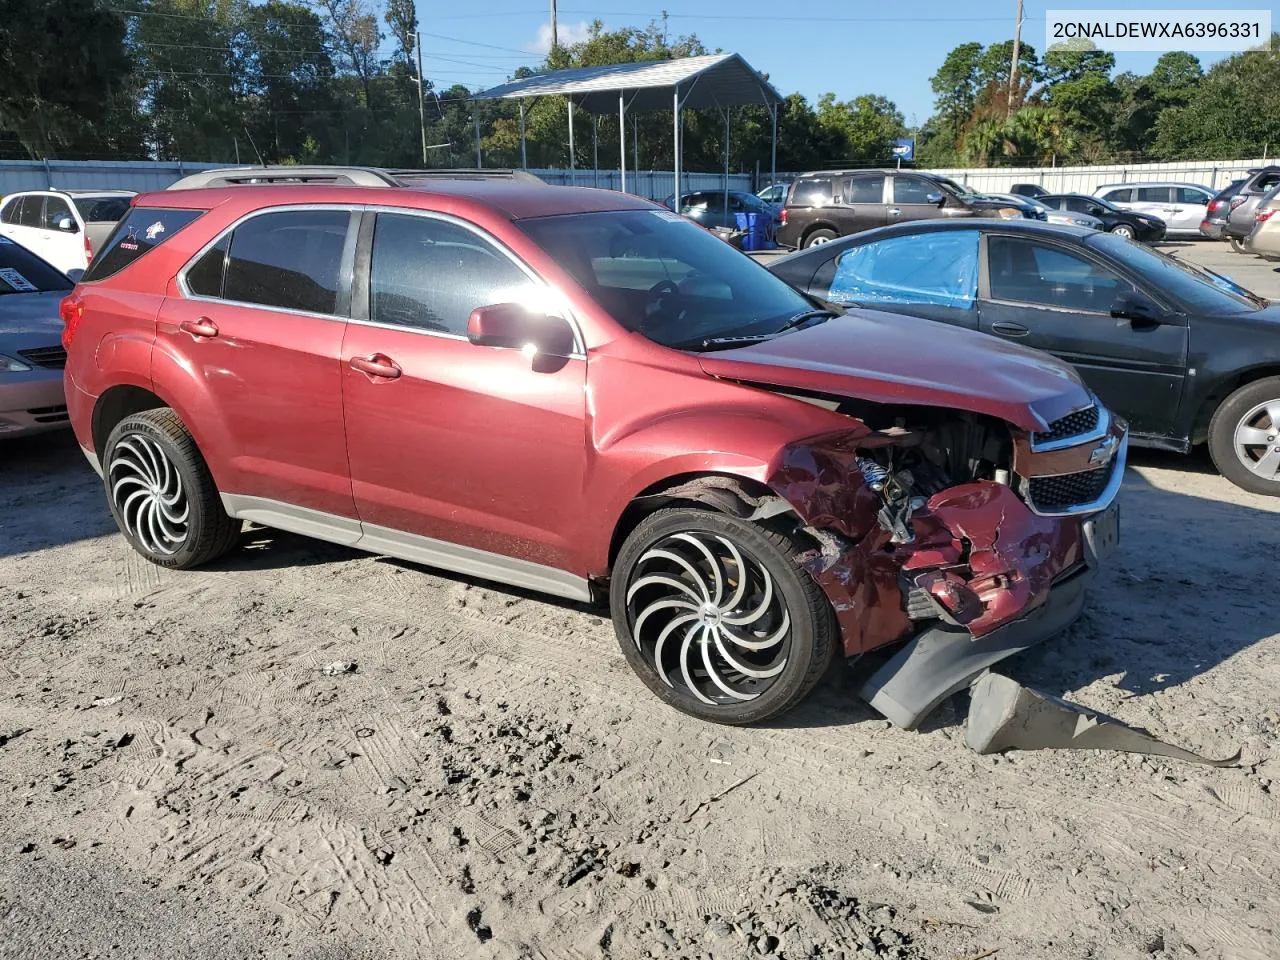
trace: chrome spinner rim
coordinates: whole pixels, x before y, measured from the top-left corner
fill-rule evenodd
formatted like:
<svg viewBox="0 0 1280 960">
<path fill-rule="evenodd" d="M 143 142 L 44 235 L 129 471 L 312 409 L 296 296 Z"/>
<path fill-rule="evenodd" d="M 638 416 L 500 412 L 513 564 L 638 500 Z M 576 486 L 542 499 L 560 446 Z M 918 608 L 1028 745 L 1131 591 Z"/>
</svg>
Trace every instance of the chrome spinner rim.
<svg viewBox="0 0 1280 960">
<path fill-rule="evenodd" d="M 1243 466 L 1260 479 L 1280 483 L 1280 397 L 1256 405 L 1239 420 L 1235 428 L 1233 438 L 1236 456 Z"/>
<path fill-rule="evenodd" d="M 178 470 L 155 441 L 141 434 L 134 433 L 124 436 L 113 448 L 107 471 L 107 481 L 111 497 L 126 532 L 147 551 L 160 556 L 173 555 L 189 536 L 189 502 Z"/>
<path fill-rule="evenodd" d="M 769 689 L 785 668 L 791 651 L 791 618 L 781 591 L 765 566 L 748 551 L 721 535 L 682 532 L 663 538 L 648 549 L 634 566 L 626 596 L 628 621 L 635 646 L 667 685 L 709 705 L 726 705 L 754 700 Z"/>
</svg>

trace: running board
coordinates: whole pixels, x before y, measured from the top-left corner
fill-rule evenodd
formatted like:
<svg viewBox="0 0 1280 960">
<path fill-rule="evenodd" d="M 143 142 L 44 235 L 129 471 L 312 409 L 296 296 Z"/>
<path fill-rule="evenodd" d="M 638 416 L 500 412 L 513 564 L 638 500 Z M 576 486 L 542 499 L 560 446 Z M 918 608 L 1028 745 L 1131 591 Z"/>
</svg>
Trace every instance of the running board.
<svg viewBox="0 0 1280 960">
<path fill-rule="evenodd" d="M 231 517 L 373 553 L 577 601 L 590 602 L 592 598 L 589 581 L 566 571 L 461 545 L 361 522 L 353 519 L 263 498 L 231 494 L 221 494 L 222 506 Z"/>
</svg>

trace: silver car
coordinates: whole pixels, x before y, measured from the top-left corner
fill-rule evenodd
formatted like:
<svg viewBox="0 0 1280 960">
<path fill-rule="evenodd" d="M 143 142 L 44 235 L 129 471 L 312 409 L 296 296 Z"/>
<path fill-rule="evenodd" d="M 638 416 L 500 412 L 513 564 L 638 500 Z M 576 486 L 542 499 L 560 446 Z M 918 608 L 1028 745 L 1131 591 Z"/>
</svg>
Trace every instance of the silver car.
<svg viewBox="0 0 1280 960">
<path fill-rule="evenodd" d="M 1025 195 L 1003 194 L 985 194 L 992 198 L 1030 204 L 1044 213 L 1046 222 L 1053 224 L 1077 226 L 1095 229 L 1102 229 L 1103 223 L 1099 218 L 1080 212 L 1059 209 L 1040 202 L 1038 198 Z"/>
<path fill-rule="evenodd" d="M 1197 184 L 1169 182 L 1152 182 L 1103 185 L 1094 190 L 1094 195 L 1124 209 L 1159 218 L 1166 223 L 1166 236 L 1200 236 L 1200 225 L 1206 215 L 1207 205 L 1218 192 L 1210 187 Z"/>
<path fill-rule="evenodd" d="M 63 382 L 66 354 L 61 341 L 62 323 L 59 312 L 60 302 L 74 287 L 67 276 L 14 241 L 0 236 L 0 439 L 64 428 L 69 425 Z"/>
</svg>

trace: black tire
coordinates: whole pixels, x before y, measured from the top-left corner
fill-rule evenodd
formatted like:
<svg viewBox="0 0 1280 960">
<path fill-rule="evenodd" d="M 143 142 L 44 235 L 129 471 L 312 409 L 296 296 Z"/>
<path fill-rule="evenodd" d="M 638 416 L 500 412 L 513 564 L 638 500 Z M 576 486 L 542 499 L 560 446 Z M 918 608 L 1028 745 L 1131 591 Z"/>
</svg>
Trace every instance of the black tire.
<svg viewBox="0 0 1280 960">
<path fill-rule="evenodd" d="M 1214 413 L 1209 426 L 1209 450 L 1215 465 L 1221 474 L 1237 486 L 1253 493 L 1280 497 L 1280 473 L 1272 472 L 1269 480 L 1265 468 L 1261 475 L 1244 462 L 1260 463 L 1263 457 L 1270 457 L 1273 464 L 1280 455 L 1280 422 L 1265 412 L 1268 407 L 1280 416 L 1280 377 L 1270 377 L 1255 381 L 1237 389 L 1222 402 Z"/>
<path fill-rule="evenodd" d="M 110 510 L 122 534 L 137 552 L 159 566 L 176 569 L 194 568 L 223 556 L 238 542 L 242 524 L 226 514 L 208 468 L 192 437 L 172 409 L 158 408 L 131 415 L 118 423 L 108 436 L 102 459 L 104 483 Z"/>
<path fill-rule="evenodd" d="M 1128 224 L 1123 223 L 1119 223 L 1110 228 L 1110 232 L 1116 235 L 1132 240 L 1136 240 L 1136 232 L 1135 228 Z"/>
<path fill-rule="evenodd" d="M 665 702 L 683 712 L 716 723 L 742 725 L 768 720 L 792 709 L 813 689 L 829 666 L 837 646 L 838 631 L 829 603 L 820 588 L 796 563 L 797 546 L 788 535 L 719 512 L 687 508 L 670 508 L 656 512 L 642 521 L 626 540 L 615 564 L 610 589 L 610 607 L 622 654 L 647 687 Z M 688 596 L 707 597 L 712 582 L 714 561 L 689 545 L 696 539 L 728 559 L 717 568 L 724 590 L 710 598 L 721 603 L 700 602 L 697 615 Z M 681 581 L 687 592 L 659 583 L 641 584 L 654 575 Z M 654 549 L 679 554 L 689 567 L 649 554 Z M 649 611 L 666 596 L 684 604 L 667 610 Z M 744 665 L 761 675 L 775 670 L 775 675 L 760 679 L 737 672 Z M 722 684 L 751 699 L 738 699 L 721 692 Z M 642 640 L 636 641 L 632 627 L 639 622 Z M 754 626 L 744 626 L 744 617 L 751 617 Z M 676 637 L 668 647 L 663 635 Z M 741 646 L 744 641 L 762 649 Z M 696 649 L 691 638 L 698 632 Z"/>
<path fill-rule="evenodd" d="M 832 241 L 837 238 L 838 234 L 833 230 L 824 228 L 820 228 L 810 232 L 805 236 L 802 247 L 806 249 L 810 247 Z"/>
</svg>

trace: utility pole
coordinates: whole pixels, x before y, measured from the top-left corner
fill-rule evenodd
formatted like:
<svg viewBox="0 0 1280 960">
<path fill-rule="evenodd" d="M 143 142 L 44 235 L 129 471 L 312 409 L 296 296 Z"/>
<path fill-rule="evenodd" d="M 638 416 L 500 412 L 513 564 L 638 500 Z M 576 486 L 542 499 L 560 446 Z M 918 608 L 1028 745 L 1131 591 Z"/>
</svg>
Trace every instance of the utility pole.
<svg viewBox="0 0 1280 960">
<path fill-rule="evenodd" d="M 419 31 L 415 36 L 415 48 L 417 56 L 417 80 L 420 122 L 422 161 L 425 168 L 427 164 L 427 142 L 425 126 L 424 87 L 421 35 Z"/>
<path fill-rule="evenodd" d="M 554 53 L 558 47 L 557 10 L 557 5 L 556 0 L 550 0 L 550 31 L 551 35 L 550 44 L 550 50 Z"/>
<path fill-rule="evenodd" d="M 1012 114 L 1017 83 L 1020 49 L 1020 36 L 1023 20 L 1023 0 L 1017 0 L 1017 11 L 1013 41 L 1009 87 L 1007 116 Z"/>
</svg>

